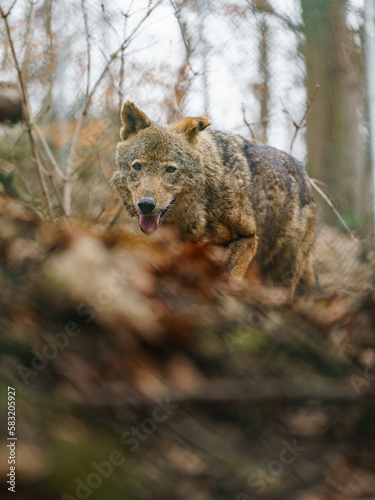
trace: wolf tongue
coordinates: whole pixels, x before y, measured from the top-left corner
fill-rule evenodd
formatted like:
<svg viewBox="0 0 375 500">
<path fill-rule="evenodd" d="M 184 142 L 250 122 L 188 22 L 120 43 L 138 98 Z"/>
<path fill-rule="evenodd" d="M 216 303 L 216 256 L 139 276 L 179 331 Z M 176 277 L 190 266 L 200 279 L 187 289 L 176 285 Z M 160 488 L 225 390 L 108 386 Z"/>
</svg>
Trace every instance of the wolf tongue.
<svg viewBox="0 0 375 500">
<path fill-rule="evenodd" d="M 159 213 L 157 214 L 147 215 L 143 215 L 141 214 L 139 218 L 139 223 L 143 231 L 147 232 L 151 232 L 155 229 L 156 229 L 159 224 L 161 214 Z"/>
</svg>

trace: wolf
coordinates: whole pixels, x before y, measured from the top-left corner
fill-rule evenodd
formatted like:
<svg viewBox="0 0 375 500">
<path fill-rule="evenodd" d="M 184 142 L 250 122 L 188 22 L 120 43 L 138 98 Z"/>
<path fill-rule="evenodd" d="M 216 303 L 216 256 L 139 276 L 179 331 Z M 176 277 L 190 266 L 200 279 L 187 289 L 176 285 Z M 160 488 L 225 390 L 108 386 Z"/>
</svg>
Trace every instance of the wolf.
<svg viewBox="0 0 375 500">
<path fill-rule="evenodd" d="M 156 232 L 162 224 L 172 224 L 177 230 L 182 240 L 224 246 L 227 250 L 227 270 L 231 278 L 243 278 L 251 264 L 255 264 L 265 282 L 294 289 L 300 283 L 309 287 L 315 285 L 312 251 L 317 223 L 317 211 L 309 178 L 302 164 L 290 155 L 273 147 L 250 141 L 238 135 L 207 129 L 212 121 L 205 117 L 189 117 L 169 126 L 162 126 L 153 122 L 133 102 L 127 101 L 122 105 L 121 116 L 122 126 L 116 156 L 117 170 L 113 175 L 112 179 L 130 216 L 138 217 L 139 227 L 142 232 L 148 235 Z"/>
</svg>

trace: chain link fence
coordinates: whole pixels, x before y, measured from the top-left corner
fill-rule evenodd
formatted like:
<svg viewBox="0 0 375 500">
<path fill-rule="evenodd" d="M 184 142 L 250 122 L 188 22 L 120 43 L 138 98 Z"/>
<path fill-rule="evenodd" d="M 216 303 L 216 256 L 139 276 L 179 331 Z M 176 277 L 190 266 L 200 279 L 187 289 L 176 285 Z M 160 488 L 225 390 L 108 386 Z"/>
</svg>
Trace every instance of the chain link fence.
<svg viewBox="0 0 375 500">
<path fill-rule="evenodd" d="M 18 369 L 21 429 L 28 444 L 21 452 L 20 498 L 45 500 L 78 498 L 144 500 L 313 500 L 374 499 L 373 371 L 375 367 L 373 286 L 375 255 L 370 237 L 373 227 L 371 171 L 364 0 L 17 0 L 1 0 L 0 39 L 1 97 L 6 90 L 24 101 L 22 121 L 18 107 L 14 124 L 0 124 L 0 229 L 0 277 L 6 284 L 0 291 L 0 373 L 11 379 Z M 319 298 L 303 298 L 292 306 L 280 289 L 254 297 L 246 290 L 230 292 L 219 282 L 216 255 L 206 250 L 181 247 L 169 236 L 148 247 L 132 236 L 132 226 L 109 182 L 115 167 L 115 146 L 119 136 L 121 104 L 127 99 L 134 101 L 155 122 L 171 123 L 187 116 L 209 116 L 215 129 L 230 131 L 290 152 L 305 164 L 309 174 L 323 194 L 316 193 L 320 219 L 315 261 L 325 295 Z M 26 213 L 2 202 L 2 194 L 18 199 L 46 222 L 74 221 L 72 231 L 60 226 L 47 237 L 34 220 Z M 94 228 L 107 229 L 126 228 L 122 233 L 94 237 Z M 91 228 L 82 236 L 74 222 Z M 107 285 L 108 271 L 118 280 Z M 63 329 L 73 322 L 78 330 Z"/>
<path fill-rule="evenodd" d="M 214 127 L 252 137 L 289 152 L 305 163 L 311 176 L 327 184 L 325 191 L 335 204 L 350 227 L 364 237 L 372 231 L 370 165 L 369 158 L 363 2 L 346 0 L 322 2 L 262 0 L 222 1 L 211 0 L 160 2 L 117 2 L 86 0 L 82 2 L 19 2 L 14 6 L 11 19 L 11 32 L 18 57 L 23 57 L 23 68 L 30 96 L 33 120 L 43 128 L 52 152 L 62 169 L 77 171 L 79 176 L 85 173 L 84 160 L 80 155 L 81 134 L 73 140 L 75 128 L 81 115 L 85 115 L 84 126 L 90 121 L 105 129 L 105 141 L 109 151 L 116 140 L 120 103 L 126 98 L 133 100 L 156 121 L 171 122 L 187 115 L 210 115 Z M 17 82 L 17 76 L 6 32 L 2 31 L 2 68 L 3 80 Z M 317 196 L 323 222 L 340 225 L 325 203 Z M 106 174 L 110 174 L 112 160 L 109 154 L 105 159 Z M 89 202 L 88 207 L 91 213 L 94 208 Z"/>
</svg>

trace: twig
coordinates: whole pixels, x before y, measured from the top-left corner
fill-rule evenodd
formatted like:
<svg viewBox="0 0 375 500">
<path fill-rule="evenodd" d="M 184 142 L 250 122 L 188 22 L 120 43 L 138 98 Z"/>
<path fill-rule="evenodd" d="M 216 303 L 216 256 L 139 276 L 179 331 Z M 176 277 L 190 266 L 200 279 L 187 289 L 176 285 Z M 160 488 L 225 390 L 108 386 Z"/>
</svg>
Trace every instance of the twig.
<svg viewBox="0 0 375 500">
<path fill-rule="evenodd" d="M 125 75 L 125 48 L 122 48 L 120 52 L 120 57 L 121 65 L 120 63 L 119 82 L 119 111 L 118 116 L 120 121 L 120 113 L 122 105 L 123 99 L 123 91 Z M 127 11 L 122 13 L 124 17 L 123 39 L 126 39 L 126 36 L 128 24 L 128 19 L 130 15 L 131 10 L 133 6 L 134 0 L 131 0 Z"/>
<path fill-rule="evenodd" d="M 107 67 L 111 64 L 116 57 L 117 57 L 118 53 L 125 49 L 133 38 L 138 30 L 151 14 L 164 0 L 160 0 L 150 8 L 131 33 L 122 43 L 110 56 L 106 65 L 97 79 L 90 92 L 86 103 L 83 112 L 82 110 L 82 115 L 86 115 L 89 106 L 92 98 L 96 90 L 104 76 L 107 71 Z"/>
<path fill-rule="evenodd" d="M 84 22 L 85 32 L 86 36 L 87 52 L 87 76 L 86 95 L 86 99 L 89 93 L 90 84 L 91 70 L 91 52 L 90 37 L 88 27 L 88 20 L 87 13 L 85 7 L 85 0 L 82 0 L 82 10 Z"/>
<path fill-rule="evenodd" d="M 62 180 L 67 180 L 67 176 L 63 173 L 54 157 L 48 144 L 39 127 L 36 123 L 33 124 L 34 128 L 37 135 L 42 144 L 49 159 L 51 163 L 55 169 L 57 173 Z"/>
<path fill-rule="evenodd" d="M 29 185 L 26 179 L 22 173 L 21 173 L 20 169 L 16 169 L 15 172 L 18 178 L 20 179 L 21 183 L 22 183 L 27 195 L 31 198 L 33 198 L 33 194 L 32 190 Z"/>
<path fill-rule="evenodd" d="M 173 0 L 169 0 L 171 5 L 174 10 L 174 14 L 179 26 L 183 42 L 185 47 L 186 53 L 186 60 L 188 64 L 194 75 L 194 76 L 198 75 L 198 72 L 194 71 L 190 60 L 191 54 L 191 48 L 189 40 L 187 38 L 186 33 L 186 29 L 182 23 L 181 20 L 181 16 L 180 12 L 174 3 Z"/>
<path fill-rule="evenodd" d="M 119 94 L 119 91 L 117 91 L 116 86 L 115 79 L 112 73 L 109 68 L 108 61 L 109 63 L 107 56 L 106 56 L 104 51 L 101 47 L 97 40 L 92 36 L 89 37 L 94 41 L 94 42 L 101 53 L 107 64 L 107 71 L 114 88 Z M 123 54 L 124 50 L 120 52 Z M 89 94 L 86 94 L 86 98 L 87 96 Z"/>
<path fill-rule="evenodd" d="M 296 129 L 290 148 L 290 150 L 292 150 L 294 143 L 295 140 L 300 129 L 306 125 L 306 121 L 308 113 L 310 109 L 316 98 L 317 93 L 320 89 L 320 85 L 316 84 L 315 88 L 312 95 L 308 100 L 306 106 L 305 112 L 300 122 L 297 126 Z"/>
<path fill-rule="evenodd" d="M 316 179 L 309 178 L 310 183 L 312 186 L 320 195 L 323 198 L 339 220 L 347 232 L 354 241 L 358 243 L 364 243 L 372 240 L 375 236 L 375 235 L 372 235 L 368 238 L 361 240 L 357 238 L 352 230 L 348 226 L 332 202 L 324 192 L 319 188 L 318 183 L 322 185 L 327 186 L 325 183 Z M 306 125 L 306 119 L 309 111 L 312 105 L 316 98 L 317 93 L 321 87 L 317 84 L 314 90 L 312 95 L 307 102 L 305 111 L 303 116 L 299 123 L 296 123 L 291 114 L 288 110 L 283 103 L 283 110 L 292 120 L 293 124 L 295 128 L 295 132 L 292 140 L 289 153 L 291 152 L 296 138 L 300 129 Z"/>
<path fill-rule="evenodd" d="M 299 123 L 296 122 L 291 114 L 282 101 L 283 106 L 283 110 L 291 119 L 295 128 L 295 132 L 293 136 L 289 150 L 289 153 L 291 153 L 293 148 L 294 143 L 301 128 L 306 127 L 306 119 L 309 111 L 312 105 L 316 98 L 316 96 L 320 88 L 320 84 L 316 84 L 315 88 L 311 97 L 307 101 L 305 111 L 303 116 Z"/>
<path fill-rule="evenodd" d="M 114 25 L 110 22 L 110 16 L 108 16 L 105 10 L 105 6 L 103 2 L 102 4 L 103 18 L 104 23 L 112 30 L 115 35 L 117 39 L 117 41 L 120 41 L 121 39 L 117 30 Z"/>
<path fill-rule="evenodd" d="M 375 235 L 371 235 L 367 238 L 363 239 L 359 239 L 355 236 L 354 232 L 350 229 L 332 202 L 322 190 L 318 187 L 316 183 L 316 179 L 309 178 L 310 182 L 312 186 L 320 195 L 326 202 L 340 221 L 351 238 L 357 243 L 366 243 L 373 240 L 375 237 Z"/>
<path fill-rule="evenodd" d="M 113 218 L 108 224 L 106 229 L 110 229 L 113 228 L 119 217 L 123 209 L 123 204 L 121 203 Z"/>
<path fill-rule="evenodd" d="M 352 238 L 354 241 L 358 242 L 359 240 L 355 237 L 353 233 L 347 225 L 346 223 L 332 202 L 327 196 L 317 185 L 314 179 L 310 178 L 310 182 L 312 186 L 322 197 L 333 211 L 340 221 L 346 230 Z"/>
<path fill-rule="evenodd" d="M 95 219 L 94 220 L 94 224 L 96 224 L 100 221 L 99 220 L 103 214 L 106 210 L 108 206 L 108 204 L 105 204 L 101 209 L 99 213 Z"/>
<path fill-rule="evenodd" d="M 256 137 L 252 129 L 251 124 L 247 121 L 246 117 L 245 108 L 244 104 L 242 104 L 242 110 L 243 120 L 245 124 L 248 128 L 251 134 L 252 139 L 255 140 L 256 140 Z"/>
<path fill-rule="evenodd" d="M 152 6 L 149 9 L 130 34 L 110 56 L 107 63 L 93 85 L 91 90 L 87 96 L 85 104 L 77 123 L 74 133 L 68 157 L 66 168 L 66 174 L 69 179 L 71 179 L 79 136 L 93 96 L 106 73 L 110 65 L 116 58 L 129 44 L 139 29 L 151 14 L 164 0 L 159 0 Z M 67 215 L 70 215 L 71 207 L 71 180 L 68 180 L 64 187 L 64 208 Z"/>
<path fill-rule="evenodd" d="M 70 149 L 66 167 L 66 175 L 68 179 L 64 186 L 63 198 L 64 208 L 67 215 L 70 216 L 71 212 L 71 189 L 72 187 L 71 183 L 71 179 L 73 172 L 73 168 L 75 155 L 79 137 L 82 129 L 83 123 L 88 109 L 85 109 L 83 114 L 81 114 L 78 120 L 74 133 Z"/>
<path fill-rule="evenodd" d="M 47 175 L 51 183 L 52 187 L 53 190 L 60 204 L 60 207 L 62 212 L 68 223 L 70 223 L 69 217 L 67 215 L 64 209 L 62 196 L 61 195 L 60 190 L 56 182 L 55 176 L 54 174 L 49 167 L 46 169 L 44 169 L 45 174 Z M 47 148 L 46 152 L 48 156 L 48 151 L 51 155 L 51 160 L 55 161 L 45 140 L 43 136 L 41 134 L 40 138 L 44 141 Z M 48 165 L 48 162 L 46 162 L 45 165 Z M 64 175 L 64 179 L 66 179 L 65 177 Z"/>
<path fill-rule="evenodd" d="M 53 67 L 54 63 L 54 35 L 52 27 L 52 16 L 53 0 L 50 0 L 46 12 L 46 31 L 48 42 L 48 49 L 46 61 L 49 67 Z M 47 78 L 48 88 L 47 93 L 43 101 L 44 101 L 43 106 L 45 106 L 45 109 L 41 108 L 40 115 L 39 113 L 38 119 L 40 119 L 51 109 L 52 105 L 52 97 L 54 82 L 54 72 L 50 71 Z"/>
<path fill-rule="evenodd" d="M 4 13 L 1 7 L 0 6 L 1 15 L 4 19 L 8 17 L 11 13 L 11 12 L 17 1 L 18 0 L 14 0 L 9 9 L 7 13 Z"/>
<path fill-rule="evenodd" d="M 313 178 L 312 180 L 317 184 L 319 184 L 324 187 L 327 187 L 328 185 L 328 184 L 320 180 Z"/>
<path fill-rule="evenodd" d="M 119 198 L 115 198 L 117 199 L 111 201 L 103 206 L 102 207 L 99 213 L 95 219 L 94 218 L 94 222 L 95 224 L 99 222 L 99 220 L 106 211 L 116 207 L 120 201 L 120 199 Z"/>
<path fill-rule="evenodd" d="M 70 220 L 64 209 L 63 202 L 63 200 L 59 189 L 56 183 L 56 181 L 52 173 L 49 173 L 49 177 L 52 185 L 52 187 L 58 200 L 60 204 L 60 207 L 64 216 L 69 224 L 70 224 Z"/>
<path fill-rule="evenodd" d="M 248 0 L 247 3 L 253 14 L 257 13 L 266 14 L 270 14 L 274 16 L 286 25 L 291 30 L 296 33 L 303 33 L 303 24 L 295 24 L 288 18 L 277 12 L 267 3 L 263 5 L 256 5 L 252 0 Z"/>
<path fill-rule="evenodd" d="M 107 177 L 105 175 L 103 171 L 102 165 L 101 162 L 100 155 L 98 154 L 96 155 L 98 164 L 98 169 L 102 177 L 105 181 L 108 186 L 111 187 L 111 184 Z"/>
<path fill-rule="evenodd" d="M 22 52 L 20 58 L 20 66 L 21 70 L 23 70 L 26 58 L 27 53 L 29 48 L 30 42 L 34 21 L 35 13 L 35 9 L 34 7 L 38 0 L 32 0 L 30 3 L 30 11 L 28 17 L 27 28 L 24 42 Z"/>
<path fill-rule="evenodd" d="M 350 230 L 350 229 L 332 202 L 327 196 L 317 185 L 318 182 L 327 185 L 316 179 L 309 178 L 310 182 L 312 186 L 321 196 L 326 202 L 340 221 L 351 238 L 357 243 L 367 243 L 375 238 L 375 234 L 371 234 L 369 237 L 362 239 L 356 238 L 354 231 Z"/>
<path fill-rule="evenodd" d="M 32 126 L 30 119 L 31 113 L 31 108 L 29 100 L 28 92 L 23 73 L 18 60 L 13 42 L 7 17 L 9 16 L 10 10 L 6 15 L 0 6 L 0 15 L 3 19 L 5 24 L 8 39 L 12 55 L 17 72 L 23 98 L 24 106 L 25 110 L 24 115 L 24 119 L 28 135 L 32 153 L 37 165 L 37 173 L 42 193 L 47 205 L 50 219 L 53 220 L 53 212 L 47 184 L 43 173 L 43 169 L 33 135 Z"/>
<path fill-rule="evenodd" d="M 125 51 L 123 48 L 120 52 L 120 58 L 121 64 L 120 62 L 119 83 L 119 95 L 118 93 L 119 101 L 119 109 L 118 118 L 120 121 L 120 113 L 122 105 L 123 99 L 123 90 L 125 74 Z M 124 14 L 124 29 L 123 36 L 126 37 L 127 27 L 128 18 L 128 14 Z"/>
</svg>

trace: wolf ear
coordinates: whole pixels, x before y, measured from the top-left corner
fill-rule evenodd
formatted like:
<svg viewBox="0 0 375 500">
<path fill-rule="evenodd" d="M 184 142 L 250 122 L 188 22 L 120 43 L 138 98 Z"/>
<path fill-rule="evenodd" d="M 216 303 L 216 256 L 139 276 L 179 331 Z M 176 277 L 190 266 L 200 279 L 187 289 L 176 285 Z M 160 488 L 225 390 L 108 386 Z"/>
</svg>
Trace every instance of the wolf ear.
<svg viewBox="0 0 375 500">
<path fill-rule="evenodd" d="M 138 108 L 137 108 L 133 102 L 128 100 L 124 102 L 122 107 L 121 112 L 122 127 L 120 131 L 120 136 L 122 140 L 126 140 L 130 136 L 137 133 L 139 131 L 150 126 L 151 122 L 147 116 Z"/>
<path fill-rule="evenodd" d="M 199 132 L 203 130 L 208 127 L 212 123 L 210 119 L 203 117 L 196 117 L 192 118 L 188 117 L 175 124 L 174 123 L 174 128 L 180 133 L 184 133 L 187 137 L 190 142 L 193 142 L 196 138 Z"/>
</svg>

